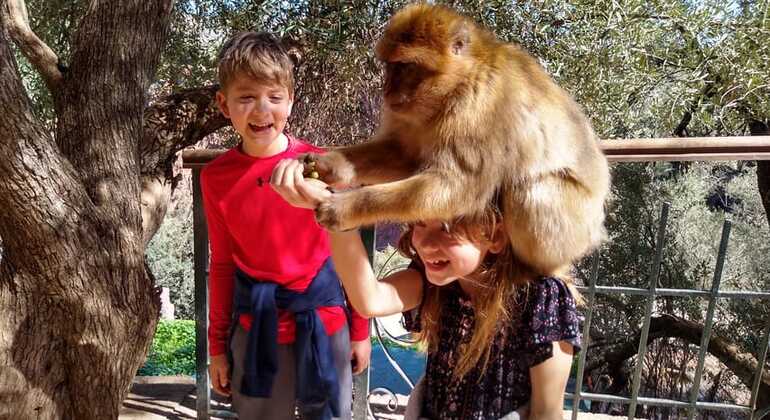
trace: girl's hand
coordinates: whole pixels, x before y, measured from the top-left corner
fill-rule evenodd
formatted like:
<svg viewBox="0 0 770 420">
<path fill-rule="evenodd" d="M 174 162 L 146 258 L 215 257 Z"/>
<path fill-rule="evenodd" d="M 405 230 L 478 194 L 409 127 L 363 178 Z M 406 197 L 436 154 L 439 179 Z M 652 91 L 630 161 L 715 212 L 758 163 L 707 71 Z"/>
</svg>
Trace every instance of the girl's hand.
<svg viewBox="0 0 770 420">
<path fill-rule="evenodd" d="M 293 159 L 283 159 L 276 165 L 271 176 L 270 183 L 272 188 L 290 204 L 296 207 L 310 209 L 314 209 L 322 202 L 328 199 L 332 193 L 327 189 L 328 185 L 319 180 L 310 178 L 306 179 L 303 175 L 303 165 L 299 160 Z"/>
</svg>

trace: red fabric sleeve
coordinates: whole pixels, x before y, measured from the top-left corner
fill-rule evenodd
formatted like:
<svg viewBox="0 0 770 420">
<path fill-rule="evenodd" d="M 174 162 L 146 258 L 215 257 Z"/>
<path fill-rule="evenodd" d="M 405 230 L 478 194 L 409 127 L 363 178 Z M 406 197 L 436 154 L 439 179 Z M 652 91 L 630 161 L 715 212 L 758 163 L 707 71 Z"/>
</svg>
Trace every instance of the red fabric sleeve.
<svg viewBox="0 0 770 420">
<path fill-rule="evenodd" d="M 233 278 L 236 267 L 232 257 L 231 240 L 216 199 L 212 191 L 212 187 L 208 185 L 205 169 L 201 176 L 201 185 L 209 239 L 210 259 L 208 284 L 209 302 L 209 326 L 208 330 L 209 354 L 215 356 L 225 353 L 232 315 Z"/>
<path fill-rule="evenodd" d="M 350 327 L 349 325 L 350 339 L 352 341 L 361 341 L 369 339 L 370 335 L 369 326 L 369 319 L 362 316 L 348 303 L 348 308 L 349 306 L 351 314 Z"/>
</svg>

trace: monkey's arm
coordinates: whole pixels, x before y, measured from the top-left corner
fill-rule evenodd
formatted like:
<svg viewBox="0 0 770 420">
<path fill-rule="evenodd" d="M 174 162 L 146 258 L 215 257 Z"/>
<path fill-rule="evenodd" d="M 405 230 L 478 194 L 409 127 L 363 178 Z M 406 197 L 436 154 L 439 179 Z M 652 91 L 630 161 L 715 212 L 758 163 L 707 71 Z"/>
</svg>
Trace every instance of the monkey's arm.
<svg viewBox="0 0 770 420">
<path fill-rule="evenodd" d="M 377 138 L 361 144 L 333 149 L 323 155 L 317 154 L 311 154 L 310 159 L 316 162 L 315 170 L 319 173 L 322 180 L 333 185 L 375 184 L 403 179 L 414 173 L 418 166 L 415 159 L 406 155 L 398 141 L 386 138 Z"/>
<path fill-rule="evenodd" d="M 483 186 L 462 185 L 459 181 L 444 173 L 433 171 L 427 171 L 403 180 L 370 186 L 334 194 L 316 209 L 316 217 L 319 223 L 331 230 L 343 230 L 384 221 L 405 222 L 433 219 L 449 220 L 465 212 L 476 210 L 477 206 L 483 207 L 492 191 L 485 191 Z"/>
</svg>

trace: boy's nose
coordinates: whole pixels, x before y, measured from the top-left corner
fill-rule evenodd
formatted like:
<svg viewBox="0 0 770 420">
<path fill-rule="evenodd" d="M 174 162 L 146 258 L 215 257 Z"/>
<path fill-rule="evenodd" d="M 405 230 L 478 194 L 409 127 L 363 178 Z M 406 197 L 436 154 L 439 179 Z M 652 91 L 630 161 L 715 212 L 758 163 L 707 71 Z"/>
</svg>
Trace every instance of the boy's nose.
<svg viewBox="0 0 770 420">
<path fill-rule="evenodd" d="M 257 113 L 266 113 L 269 109 L 269 101 L 263 98 L 258 100 L 255 107 L 254 107 L 253 111 Z"/>
</svg>

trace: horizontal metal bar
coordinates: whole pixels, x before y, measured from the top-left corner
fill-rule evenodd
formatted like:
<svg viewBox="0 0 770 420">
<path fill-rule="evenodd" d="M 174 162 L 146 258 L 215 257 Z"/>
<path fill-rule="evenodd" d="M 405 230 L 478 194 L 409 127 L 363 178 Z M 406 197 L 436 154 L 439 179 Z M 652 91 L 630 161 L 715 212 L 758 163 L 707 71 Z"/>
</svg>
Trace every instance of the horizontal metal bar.
<svg viewBox="0 0 770 420">
<path fill-rule="evenodd" d="M 751 408 L 744 405 L 740 405 L 699 401 L 696 404 L 696 409 L 701 410 L 734 411 L 747 413 L 751 413 Z M 691 405 L 687 402 L 660 398 L 642 397 L 637 397 L 638 404 L 655 406 L 659 406 L 681 408 L 687 408 Z M 607 394 L 584 393 L 580 392 L 581 400 L 601 401 L 613 403 L 630 404 L 632 400 L 630 398 Z M 569 399 L 574 397 L 574 393 L 565 393 L 565 399 Z"/>
<path fill-rule="evenodd" d="M 770 136 L 733 136 L 731 137 L 704 137 L 617 139 L 600 140 L 600 146 L 610 162 L 682 161 L 729 160 L 770 160 Z M 182 152 L 184 168 L 201 167 L 227 150 L 221 149 L 191 149 Z"/>
<path fill-rule="evenodd" d="M 727 291 L 721 290 L 714 295 L 718 298 L 751 299 L 770 299 L 770 291 L 748 291 L 744 290 L 738 291 Z M 653 293 L 648 289 L 642 288 L 607 286 L 596 286 L 596 294 L 619 294 L 649 296 Z M 654 291 L 656 296 L 705 297 L 709 297 L 712 293 L 706 290 L 690 289 L 681 289 L 659 288 Z M 581 292 L 590 290 L 585 286 L 576 286 Z"/>
</svg>

